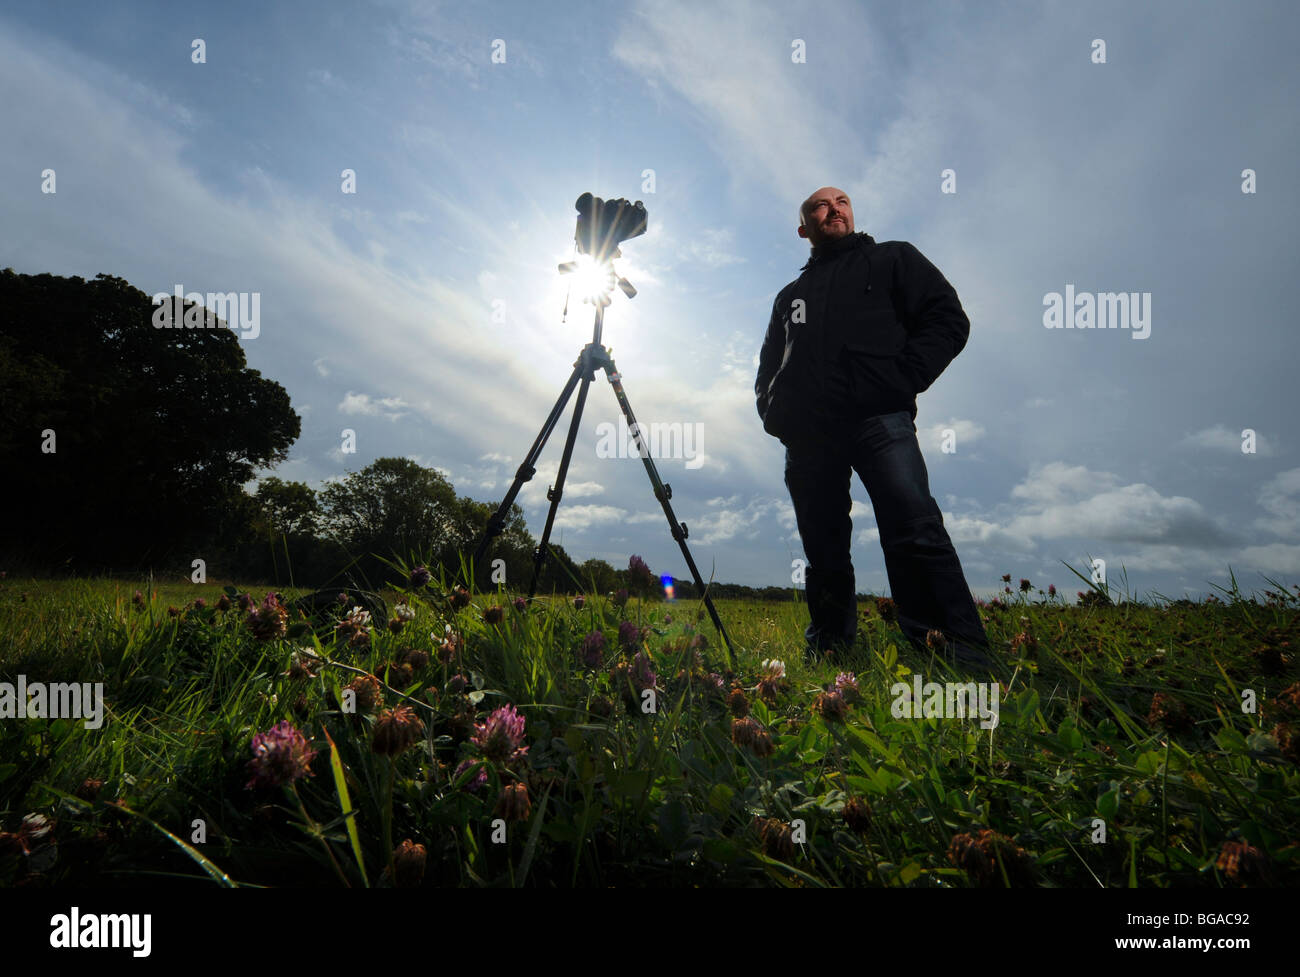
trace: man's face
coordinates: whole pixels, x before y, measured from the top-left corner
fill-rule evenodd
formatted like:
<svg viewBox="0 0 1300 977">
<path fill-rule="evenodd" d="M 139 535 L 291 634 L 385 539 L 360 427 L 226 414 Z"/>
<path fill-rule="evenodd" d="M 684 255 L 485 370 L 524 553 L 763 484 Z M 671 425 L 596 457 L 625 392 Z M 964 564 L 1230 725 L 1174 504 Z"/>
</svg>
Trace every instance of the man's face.
<svg viewBox="0 0 1300 977">
<path fill-rule="evenodd" d="M 850 200 L 843 191 L 832 187 L 825 187 L 818 190 L 805 201 L 803 206 L 804 224 L 798 227 L 798 234 L 817 246 L 843 237 L 854 232 L 854 219 Z"/>
</svg>

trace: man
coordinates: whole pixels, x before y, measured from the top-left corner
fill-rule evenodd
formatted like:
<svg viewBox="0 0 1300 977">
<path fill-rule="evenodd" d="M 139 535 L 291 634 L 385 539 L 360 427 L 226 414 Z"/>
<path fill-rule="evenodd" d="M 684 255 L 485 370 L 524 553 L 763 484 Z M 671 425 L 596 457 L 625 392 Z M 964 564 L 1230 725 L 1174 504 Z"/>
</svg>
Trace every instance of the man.
<svg viewBox="0 0 1300 977">
<path fill-rule="evenodd" d="M 851 201 L 841 189 L 823 186 L 802 203 L 797 233 L 813 246 L 801 275 L 778 293 L 761 353 L 755 391 L 764 429 L 786 445 L 785 475 L 807 559 L 806 586 L 811 621 L 804 633 L 811 648 L 822 651 L 854 642 L 857 626 L 854 572 L 850 554 L 850 480 L 856 470 L 871 497 L 900 626 L 910 641 L 924 649 L 929 630 L 943 631 L 946 649 L 959 665 L 991 667 L 987 636 L 933 496 L 915 430 L 916 394 L 927 389 L 966 344 L 970 324 L 950 283 L 917 249 L 907 242 L 877 242 L 868 234 L 855 232 Z"/>
</svg>

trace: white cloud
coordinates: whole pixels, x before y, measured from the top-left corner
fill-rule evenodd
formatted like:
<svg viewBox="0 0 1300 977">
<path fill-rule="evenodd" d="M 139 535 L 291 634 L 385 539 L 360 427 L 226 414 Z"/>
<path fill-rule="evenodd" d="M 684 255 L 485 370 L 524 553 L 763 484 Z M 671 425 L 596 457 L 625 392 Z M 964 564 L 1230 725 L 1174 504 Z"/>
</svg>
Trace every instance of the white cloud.
<svg viewBox="0 0 1300 977">
<path fill-rule="evenodd" d="M 397 397 L 388 397 L 373 399 L 368 394 L 359 394 L 348 391 L 338 406 L 338 411 L 343 414 L 381 417 L 393 421 L 408 414 L 409 404 Z"/>
<path fill-rule="evenodd" d="M 942 446 L 945 431 L 951 429 L 954 435 L 956 448 L 959 453 L 966 447 L 983 439 L 986 433 L 985 428 L 975 420 L 953 418 L 947 421 L 918 427 L 917 432 L 918 440 L 923 451 L 930 449 L 938 449 Z"/>
<path fill-rule="evenodd" d="M 688 260 L 712 269 L 745 262 L 745 258 L 735 252 L 734 233 L 727 229 L 716 230 L 707 228 L 702 230 L 688 244 Z"/>
<path fill-rule="evenodd" d="M 1257 518 L 1254 523 L 1257 528 L 1275 535 L 1287 538 L 1300 537 L 1300 467 L 1276 474 L 1260 488 L 1257 497 L 1258 504 L 1268 513 L 1267 517 Z"/>
<path fill-rule="evenodd" d="M 572 532 L 624 521 L 626 510 L 618 507 L 609 505 L 587 504 L 572 506 L 561 504 L 557 512 L 554 527 L 558 529 L 565 529 Z"/>
<path fill-rule="evenodd" d="M 1238 457 L 1242 456 L 1243 439 L 1241 429 L 1233 430 L 1222 424 L 1217 424 L 1187 435 L 1179 443 L 1186 447 L 1219 452 Z M 1255 443 L 1255 454 L 1260 457 L 1272 457 L 1274 453 L 1272 438 L 1266 438 L 1256 430 Z"/>
</svg>

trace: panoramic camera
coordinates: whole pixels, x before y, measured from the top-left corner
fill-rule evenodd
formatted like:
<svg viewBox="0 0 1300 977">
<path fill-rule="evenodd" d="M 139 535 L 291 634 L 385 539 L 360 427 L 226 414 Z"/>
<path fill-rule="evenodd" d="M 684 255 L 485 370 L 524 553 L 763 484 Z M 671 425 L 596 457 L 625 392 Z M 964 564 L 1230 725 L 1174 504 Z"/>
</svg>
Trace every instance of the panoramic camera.
<svg viewBox="0 0 1300 977">
<path fill-rule="evenodd" d="M 645 233 L 648 219 L 646 208 L 641 201 L 630 203 L 627 199 L 605 200 L 589 193 L 582 194 L 574 204 L 579 213 L 577 220 L 576 239 L 580 253 L 589 255 L 599 264 L 617 257 L 618 246 L 621 242 Z"/>
</svg>

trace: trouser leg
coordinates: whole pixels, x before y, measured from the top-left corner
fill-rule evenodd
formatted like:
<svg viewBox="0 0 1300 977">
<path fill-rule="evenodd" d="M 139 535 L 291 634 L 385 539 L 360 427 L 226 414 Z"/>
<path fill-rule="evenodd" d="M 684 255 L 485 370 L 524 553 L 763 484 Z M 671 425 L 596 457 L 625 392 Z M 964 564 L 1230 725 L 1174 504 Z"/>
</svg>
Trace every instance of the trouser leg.
<svg viewBox="0 0 1300 977">
<path fill-rule="evenodd" d="M 855 577 L 851 557 L 850 481 L 852 474 L 849 460 L 837 446 L 787 447 L 785 475 L 808 565 L 805 570 L 806 592 L 811 621 L 804 634 L 810 646 L 824 650 L 841 643 L 851 643 L 856 635 Z"/>
<path fill-rule="evenodd" d="M 988 649 L 988 640 L 958 558 L 928 484 L 928 475 L 909 411 L 870 417 L 857 429 L 851 446 L 852 462 L 872 499 L 892 595 L 897 607 L 900 627 L 911 642 L 924 648 L 927 631 L 937 629 L 956 642 L 958 652 Z"/>
</svg>

